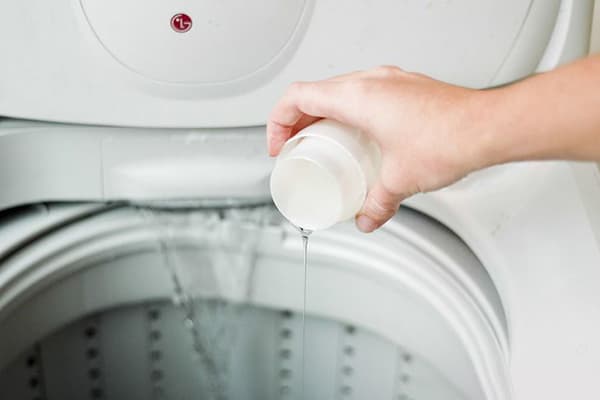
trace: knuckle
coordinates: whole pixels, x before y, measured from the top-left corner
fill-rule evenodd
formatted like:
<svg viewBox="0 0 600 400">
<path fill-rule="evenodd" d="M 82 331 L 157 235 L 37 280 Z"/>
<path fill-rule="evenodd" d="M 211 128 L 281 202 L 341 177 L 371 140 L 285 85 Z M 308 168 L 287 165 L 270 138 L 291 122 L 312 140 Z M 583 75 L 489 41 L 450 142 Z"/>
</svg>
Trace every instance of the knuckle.
<svg viewBox="0 0 600 400">
<path fill-rule="evenodd" d="M 298 92 L 299 92 L 304 85 L 304 82 L 299 81 L 295 81 L 297 82 L 294 82 L 289 85 L 288 92 L 293 92 L 291 93 Z"/>
<path fill-rule="evenodd" d="M 397 211 L 397 207 L 395 203 L 384 201 L 380 199 L 372 197 L 369 197 L 365 203 L 363 212 L 371 217 L 375 218 L 376 220 L 383 221 L 388 219 L 394 215 Z"/>
<path fill-rule="evenodd" d="M 348 96 L 357 96 L 360 98 L 366 96 L 371 91 L 371 86 L 369 82 L 365 80 L 361 79 L 358 79 L 347 82 Z"/>
<path fill-rule="evenodd" d="M 427 80 L 431 79 L 430 77 L 422 73 L 418 72 L 411 72 L 410 75 L 412 78 L 422 80 Z"/>
<path fill-rule="evenodd" d="M 390 65 L 383 65 L 376 68 L 376 72 L 380 75 L 384 77 L 393 77 L 403 73 L 405 72 L 400 68 L 396 66 Z"/>
</svg>

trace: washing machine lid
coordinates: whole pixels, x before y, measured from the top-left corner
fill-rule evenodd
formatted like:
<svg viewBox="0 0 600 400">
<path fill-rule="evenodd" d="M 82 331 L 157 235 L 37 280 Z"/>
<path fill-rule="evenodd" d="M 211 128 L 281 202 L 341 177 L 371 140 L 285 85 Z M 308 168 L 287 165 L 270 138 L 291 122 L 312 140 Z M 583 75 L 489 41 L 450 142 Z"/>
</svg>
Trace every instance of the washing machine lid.
<svg viewBox="0 0 600 400">
<path fill-rule="evenodd" d="M 478 88 L 496 85 L 520 78 L 587 52 L 593 0 L 484 0 L 480 1 L 454 0 L 365 2 L 358 0 L 345 0 L 342 9 L 336 0 L 289 0 L 284 3 L 275 0 L 215 2 L 204 0 L 176 2 L 129 0 L 82 0 L 76 4 L 66 0 L 52 2 L 7 0 L 0 6 L 0 52 L 6 62 L 0 63 L 0 115 L 16 118 L 105 125 L 165 127 L 221 127 L 261 125 L 271 106 L 290 82 L 297 80 L 314 80 L 353 70 L 369 68 L 381 64 L 393 64 L 449 82 Z M 31 16 L 25 22 L 19 15 Z"/>
<path fill-rule="evenodd" d="M 269 177 L 273 161 L 267 156 L 264 127 L 226 129 L 186 130 L 111 128 L 41 123 L 11 120 L 0 120 L 0 187 L 0 211 L 20 205 L 51 201 L 190 201 L 200 200 L 204 202 L 218 201 L 222 205 L 253 202 L 270 202 Z"/>
</svg>

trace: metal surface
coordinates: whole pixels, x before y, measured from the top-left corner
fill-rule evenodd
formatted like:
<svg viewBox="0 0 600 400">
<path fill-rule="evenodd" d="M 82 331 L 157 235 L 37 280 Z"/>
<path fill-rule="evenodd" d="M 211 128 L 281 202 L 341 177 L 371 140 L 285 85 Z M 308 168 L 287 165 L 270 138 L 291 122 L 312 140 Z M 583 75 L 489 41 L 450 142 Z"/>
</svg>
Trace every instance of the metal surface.
<svg viewBox="0 0 600 400">
<path fill-rule="evenodd" d="M 152 302 L 107 310 L 73 321 L 46 337 L 41 338 L 0 373 L 0 398 L 15 400 L 36 398 L 50 400 L 115 399 L 211 399 L 206 382 L 206 371 L 202 363 L 194 358 L 190 339 L 182 324 L 181 315 L 175 307 L 166 302 Z M 432 399 L 461 400 L 454 388 L 440 373 L 425 360 L 364 329 L 332 320 L 308 317 L 307 324 L 306 380 L 305 399 Z M 203 312 L 203 339 L 214 341 L 214 331 L 228 322 L 236 335 L 223 339 L 213 349 L 213 356 L 227 358 L 228 369 L 224 371 L 227 399 L 251 400 L 300 399 L 301 357 L 301 315 L 285 310 L 273 310 L 251 307 L 238 307 L 231 313 L 215 302 L 203 301 L 198 305 Z"/>
<path fill-rule="evenodd" d="M 178 269 L 187 294 L 201 300 L 217 297 L 251 308 L 264 309 L 276 314 L 285 309 L 295 314 L 303 310 L 303 278 L 301 242 L 298 232 L 280 221 L 271 208 L 186 211 L 162 210 L 158 218 L 150 218 L 136 208 L 122 207 L 97 213 L 55 229 L 47 235 L 38 236 L 3 260 L 0 270 L 0 369 L 10 368 L 8 363 L 71 324 L 94 315 L 106 316 L 106 310 L 118 310 L 164 300 L 173 296 L 174 290 L 159 244 L 167 236 L 178 262 Z M 391 224 L 375 235 L 361 236 L 350 226 L 343 226 L 311 237 L 307 306 L 307 349 L 316 350 L 316 361 L 307 355 L 307 387 L 330 388 L 340 379 L 347 381 L 347 377 L 333 377 L 326 366 L 347 363 L 332 350 L 345 345 L 332 340 L 326 328 L 310 328 L 312 319 L 334 322 L 340 326 L 353 325 L 358 332 L 368 331 L 383 341 L 409 350 L 415 359 L 427 360 L 439 373 L 447 384 L 424 385 L 423 390 L 442 390 L 445 399 L 451 391 L 459 398 L 507 399 L 502 393 L 510 389 L 506 377 L 506 332 L 502 309 L 489 277 L 472 253 L 450 232 L 424 216 L 409 210 L 403 210 Z M 379 376 L 391 378 L 396 373 L 386 366 L 388 350 L 380 352 L 375 344 L 363 353 L 378 367 L 369 367 L 372 373 L 351 387 L 357 398 L 367 398 Z M 267 338 L 269 350 L 254 346 L 256 353 L 271 352 L 279 342 L 271 334 L 258 332 L 258 336 Z M 30 217 L 32 223 L 50 218 L 54 212 L 51 204 L 45 213 Z M 300 318 L 291 318 L 295 341 L 300 339 Z M 261 364 L 249 362 L 242 367 L 250 377 Z M 382 399 L 389 398 L 391 387 L 378 383 Z M 182 331 L 182 314 L 173 320 L 173 328 Z M 130 346 L 126 344 L 118 355 L 127 359 Z M 252 336 L 252 329 L 246 327 L 237 331 Z M 260 383 L 261 387 L 276 387 L 273 383 Z M 311 383 L 311 379 L 323 379 L 327 382 Z M 265 223 L 256 226 L 255 216 Z"/>
</svg>

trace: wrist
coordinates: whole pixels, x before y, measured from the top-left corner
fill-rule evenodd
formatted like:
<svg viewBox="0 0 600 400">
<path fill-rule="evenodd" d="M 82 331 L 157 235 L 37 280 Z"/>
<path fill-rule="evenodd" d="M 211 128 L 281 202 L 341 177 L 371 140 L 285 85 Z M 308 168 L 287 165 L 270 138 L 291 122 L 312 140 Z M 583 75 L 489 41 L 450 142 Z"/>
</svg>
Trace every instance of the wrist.
<svg viewBox="0 0 600 400">
<path fill-rule="evenodd" d="M 472 141 L 473 169 L 475 170 L 526 158 L 527 149 L 525 143 L 520 143 L 523 118 L 519 109 L 515 95 L 516 88 L 511 85 L 506 87 L 474 91 L 472 96 L 469 117 L 471 121 L 469 132 Z"/>
</svg>

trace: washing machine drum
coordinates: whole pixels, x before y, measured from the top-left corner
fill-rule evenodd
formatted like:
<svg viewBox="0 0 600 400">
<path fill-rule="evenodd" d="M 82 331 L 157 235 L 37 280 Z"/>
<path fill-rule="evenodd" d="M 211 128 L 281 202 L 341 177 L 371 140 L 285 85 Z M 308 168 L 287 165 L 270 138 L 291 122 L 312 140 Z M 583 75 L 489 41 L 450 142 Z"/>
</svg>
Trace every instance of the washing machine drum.
<svg viewBox="0 0 600 400">
<path fill-rule="evenodd" d="M 405 208 L 381 232 L 362 236 L 349 224 L 310 237 L 306 281 L 302 261 L 302 237 L 268 205 L 205 209 L 151 208 L 118 204 L 43 204 L 3 212 L 0 238 L 0 399 L 17 399 L 282 399 L 505 399 L 509 397 L 506 375 L 506 331 L 504 317 L 496 291 L 481 264 L 453 233 L 422 215 Z"/>
</svg>

